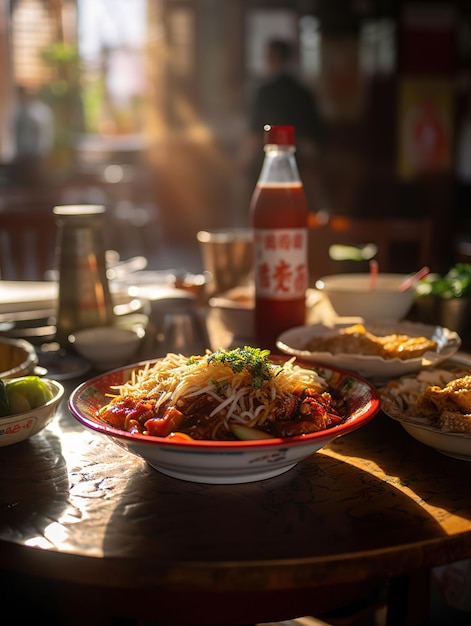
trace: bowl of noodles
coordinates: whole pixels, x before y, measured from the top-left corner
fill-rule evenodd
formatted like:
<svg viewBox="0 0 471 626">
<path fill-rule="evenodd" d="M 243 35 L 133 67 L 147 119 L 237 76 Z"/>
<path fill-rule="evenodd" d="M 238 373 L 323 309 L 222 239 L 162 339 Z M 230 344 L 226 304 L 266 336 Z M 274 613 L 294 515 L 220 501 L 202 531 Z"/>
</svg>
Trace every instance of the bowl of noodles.
<svg viewBox="0 0 471 626">
<path fill-rule="evenodd" d="M 153 468 L 168 476 L 198 483 L 225 484 L 243 483 L 267 479 L 282 474 L 336 438 L 363 426 L 380 410 L 380 398 L 374 386 L 354 373 L 300 361 L 296 357 L 272 356 L 268 351 L 246 346 L 229 351 L 219 350 L 189 357 L 178 354 L 169 354 L 162 358 L 126 366 L 95 377 L 78 386 L 70 395 L 69 408 L 73 416 L 84 426 L 112 440 L 122 450 L 123 463 L 130 462 L 128 453 L 142 458 Z"/>
</svg>

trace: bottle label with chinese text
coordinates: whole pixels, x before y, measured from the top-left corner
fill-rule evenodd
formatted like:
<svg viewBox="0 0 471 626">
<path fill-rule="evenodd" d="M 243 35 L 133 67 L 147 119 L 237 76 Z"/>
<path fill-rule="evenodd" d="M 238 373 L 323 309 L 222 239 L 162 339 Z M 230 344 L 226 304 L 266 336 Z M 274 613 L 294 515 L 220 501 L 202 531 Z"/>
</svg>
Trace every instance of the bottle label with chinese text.
<svg viewBox="0 0 471 626">
<path fill-rule="evenodd" d="M 293 229 L 254 229 L 254 275 L 257 297 L 268 298 L 278 300 L 289 300 L 304 297 L 308 282 L 307 259 L 307 233 L 305 228 L 297 228 Z"/>
</svg>

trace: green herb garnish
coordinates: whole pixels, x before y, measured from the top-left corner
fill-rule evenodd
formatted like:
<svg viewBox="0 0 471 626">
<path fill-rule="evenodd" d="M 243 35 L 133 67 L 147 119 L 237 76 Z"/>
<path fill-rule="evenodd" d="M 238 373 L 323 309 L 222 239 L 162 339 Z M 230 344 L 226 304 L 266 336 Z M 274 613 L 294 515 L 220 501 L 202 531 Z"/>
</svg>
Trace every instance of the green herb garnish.
<svg viewBox="0 0 471 626">
<path fill-rule="evenodd" d="M 236 348 L 229 351 L 221 349 L 207 356 L 208 364 L 218 362 L 228 365 L 234 373 L 239 373 L 246 370 L 251 377 L 251 383 L 253 387 L 257 389 L 262 387 L 265 382 L 273 378 L 281 368 L 273 368 L 272 364 L 269 360 L 270 351 L 246 346 L 243 348 Z"/>
<path fill-rule="evenodd" d="M 219 381 L 215 379 L 211 379 L 210 382 L 213 386 L 217 394 L 222 395 L 228 387 L 230 382 L 226 381 Z"/>
<path fill-rule="evenodd" d="M 433 296 L 445 299 L 471 297 L 471 265 L 464 263 L 457 263 L 448 270 L 444 276 L 433 274 L 426 277 L 418 283 L 415 293 L 418 297 Z"/>
</svg>

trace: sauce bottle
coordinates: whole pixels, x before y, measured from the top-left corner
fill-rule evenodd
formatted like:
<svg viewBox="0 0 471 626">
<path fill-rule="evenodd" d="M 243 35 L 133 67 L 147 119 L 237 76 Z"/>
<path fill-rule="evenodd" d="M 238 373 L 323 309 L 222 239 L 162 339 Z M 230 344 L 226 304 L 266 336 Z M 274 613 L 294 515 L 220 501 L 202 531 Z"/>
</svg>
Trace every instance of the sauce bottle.
<svg viewBox="0 0 471 626">
<path fill-rule="evenodd" d="M 105 207 L 100 205 L 65 205 L 54 207 L 53 211 L 58 225 L 58 268 L 59 272 L 58 303 L 56 321 L 56 340 L 63 348 L 69 345 L 68 336 L 76 330 L 97 326 L 114 325 L 114 311 L 106 271 L 105 247 L 103 237 Z"/>
<path fill-rule="evenodd" d="M 308 205 L 295 158 L 295 132 L 292 126 L 268 126 L 264 127 L 264 162 L 250 203 L 250 219 L 253 232 L 255 299 L 255 311 L 254 334 L 257 347 L 269 349 L 277 353 L 276 342 L 279 335 L 288 328 L 305 324 L 306 316 L 305 296 L 308 283 Z"/>
</svg>

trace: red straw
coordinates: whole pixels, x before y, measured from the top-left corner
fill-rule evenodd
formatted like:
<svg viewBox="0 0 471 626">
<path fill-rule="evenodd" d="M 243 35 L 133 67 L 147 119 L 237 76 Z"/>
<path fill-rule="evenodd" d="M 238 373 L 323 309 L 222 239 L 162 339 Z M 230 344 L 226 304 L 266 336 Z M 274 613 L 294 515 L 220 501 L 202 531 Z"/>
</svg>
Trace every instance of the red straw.
<svg viewBox="0 0 471 626">
<path fill-rule="evenodd" d="M 401 283 L 399 287 L 400 291 L 405 291 L 409 289 L 417 282 L 429 274 L 430 270 L 426 265 L 413 275 L 407 278 Z"/>
<path fill-rule="evenodd" d="M 378 262 L 373 259 L 369 261 L 370 277 L 368 289 L 370 291 L 374 290 L 378 273 Z"/>
</svg>

